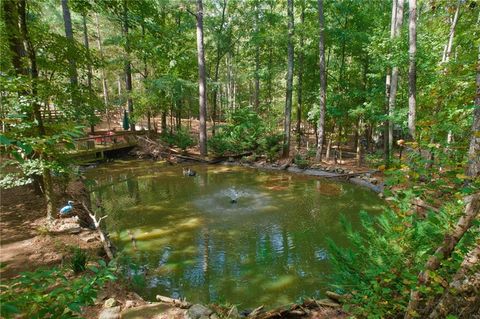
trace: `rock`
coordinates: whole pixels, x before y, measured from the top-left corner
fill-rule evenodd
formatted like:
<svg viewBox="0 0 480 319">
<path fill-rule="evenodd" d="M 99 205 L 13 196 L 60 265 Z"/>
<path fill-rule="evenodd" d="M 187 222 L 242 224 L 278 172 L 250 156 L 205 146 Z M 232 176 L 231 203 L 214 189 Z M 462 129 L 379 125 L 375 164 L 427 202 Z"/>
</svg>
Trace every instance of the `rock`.
<svg viewBox="0 0 480 319">
<path fill-rule="evenodd" d="M 116 299 L 112 298 L 107 299 L 104 303 L 103 308 L 109 308 L 117 306 L 118 303 Z"/>
<path fill-rule="evenodd" d="M 371 173 L 365 173 L 364 176 L 368 178 L 372 177 L 371 176 Z"/>
<path fill-rule="evenodd" d="M 372 178 L 369 180 L 372 184 L 376 184 L 374 185 L 378 184 L 378 180 L 376 178 Z"/>
<path fill-rule="evenodd" d="M 220 318 L 217 314 L 213 313 L 214 314 L 210 315 L 210 319 L 220 319 Z"/>
<path fill-rule="evenodd" d="M 125 303 L 125 309 L 126 309 L 130 308 L 135 307 L 136 303 L 135 301 L 131 300 L 127 300 Z"/>
<path fill-rule="evenodd" d="M 353 171 L 349 171 L 348 174 L 355 174 L 355 172 Z"/>
<path fill-rule="evenodd" d="M 203 316 L 206 316 L 207 318 L 214 312 L 204 306 L 199 304 L 195 304 L 187 310 L 187 318 L 190 319 L 199 319 Z"/>
<path fill-rule="evenodd" d="M 382 193 L 378 193 L 378 197 L 381 198 L 385 197 L 384 196 L 384 194 Z"/>
<path fill-rule="evenodd" d="M 236 160 L 232 157 L 229 157 L 228 160 L 228 162 L 233 162 Z"/>
<path fill-rule="evenodd" d="M 120 306 L 115 306 L 117 307 L 106 308 L 101 311 L 99 315 L 98 319 L 120 319 Z"/>
</svg>

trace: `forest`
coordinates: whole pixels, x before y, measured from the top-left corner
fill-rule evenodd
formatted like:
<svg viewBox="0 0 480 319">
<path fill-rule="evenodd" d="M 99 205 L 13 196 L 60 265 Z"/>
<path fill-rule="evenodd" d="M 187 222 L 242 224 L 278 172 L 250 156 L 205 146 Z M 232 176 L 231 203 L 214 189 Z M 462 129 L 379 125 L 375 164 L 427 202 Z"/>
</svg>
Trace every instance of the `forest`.
<svg viewBox="0 0 480 319">
<path fill-rule="evenodd" d="M 115 163 L 134 158 L 175 167 L 164 171 L 166 178 L 183 168 L 183 181 L 195 178 L 199 185 L 181 184 L 166 192 L 178 192 L 177 188 L 205 189 L 203 164 L 218 167 L 226 163 L 313 175 L 338 182 L 319 189 L 340 205 L 335 218 L 346 239 L 321 238 L 330 266 L 325 291 L 335 305 L 322 317 L 322 310 L 304 310 L 320 296 L 296 294 L 288 311 L 268 305 L 235 315 L 232 305 L 243 301 L 211 296 L 207 304 L 222 304 L 218 317 L 281 318 L 299 317 L 312 318 L 480 318 L 480 61 L 480 2 L 473 0 L 51 0 L 2 0 L 0 26 L 0 138 L 2 219 L 1 269 L 0 308 L 2 317 L 48 318 L 97 317 L 89 310 L 103 286 L 116 282 L 124 291 L 136 291 L 122 267 L 129 263 L 108 250 L 111 227 L 120 225 L 121 196 L 128 196 L 140 207 L 138 196 L 146 186 L 130 182 L 137 172 L 130 166 L 126 190 L 104 191 L 114 198 L 110 203 L 86 182 L 104 175 L 87 174 L 90 168 L 106 167 L 123 175 Z M 38 268 L 8 266 L 21 253 L 8 247 L 24 230 L 18 227 L 22 223 L 38 236 L 54 236 L 54 228 L 66 222 L 58 212 L 71 198 L 74 214 L 92 219 L 108 255 L 98 261 L 79 247 L 63 253 L 61 259 L 47 263 L 38 258 Z M 379 192 L 381 212 L 375 214 L 351 204 L 350 211 L 339 194 L 349 187 L 341 183 L 355 182 Z M 295 182 L 283 175 L 276 185 L 259 172 L 260 185 L 292 207 L 302 192 L 289 193 Z M 250 192 L 233 188 L 232 205 L 248 199 L 251 211 L 264 200 Z M 125 228 L 117 235 L 133 247 L 141 251 L 142 236 Z M 192 224 L 187 222 L 183 230 L 174 225 L 169 231 L 184 233 Z M 217 211 L 219 204 L 208 202 L 206 210 Z M 209 229 L 205 247 L 216 238 Z M 169 295 L 162 302 L 190 297 Z M 78 182 L 82 195 L 69 192 Z M 74 200 L 88 193 L 90 203 Z M 195 319 L 192 306 L 184 316 Z M 197 227 L 184 235 L 195 236 Z M 132 150 L 125 156 L 121 148 Z"/>
</svg>

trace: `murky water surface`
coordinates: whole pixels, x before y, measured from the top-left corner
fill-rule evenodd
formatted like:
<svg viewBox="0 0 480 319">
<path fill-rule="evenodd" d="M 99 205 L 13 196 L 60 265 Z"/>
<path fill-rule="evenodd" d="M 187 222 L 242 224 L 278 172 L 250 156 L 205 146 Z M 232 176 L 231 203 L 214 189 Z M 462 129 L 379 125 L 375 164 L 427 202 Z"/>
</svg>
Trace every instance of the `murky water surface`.
<svg viewBox="0 0 480 319">
<path fill-rule="evenodd" d="M 128 256 L 138 266 L 131 269 L 140 294 L 152 301 L 159 294 L 176 298 L 185 297 L 190 301 L 206 303 L 215 302 L 236 304 L 243 308 L 264 304 L 270 307 L 295 301 L 304 296 L 320 296 L 325 289 L 330 269 L 327 248 L 327 237 L 341 244 L 346 244 L 339 217 L 343 213 L 354 226 L 358 223 L 359 210 L 365 210 L 373 214 L 381 210 L 382 202 L 373 192 L 350 184 L 282 172 L 271 172 L 231 166 L 188 165 L 198 174 L 194 177 L 183 176 L 182 170 L 185 166 L 173 166 L 147 161 L 120 161 L 88 171 L 93 207 L 97 202 L 109 216 L 106 220 L 112 240 L 124 256 Z"/>
</svg>

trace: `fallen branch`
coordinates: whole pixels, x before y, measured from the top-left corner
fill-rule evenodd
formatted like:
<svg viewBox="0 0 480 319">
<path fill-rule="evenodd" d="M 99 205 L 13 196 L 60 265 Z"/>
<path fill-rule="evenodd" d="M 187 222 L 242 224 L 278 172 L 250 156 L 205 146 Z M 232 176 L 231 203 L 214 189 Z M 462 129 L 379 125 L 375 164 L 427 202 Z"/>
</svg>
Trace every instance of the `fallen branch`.
<svg viewBox="0 0 480 319">
<path fill-rule="evenodd" d="M 192 304 L 184 300 L 183 301 L 178 299 L 171 298 L 159 295 L 156 295 L 156 300 L 160 301 L 161 302 L 169 304 L 182 309 L 187 309 L 191 307 L 192 305 Z"/>
<path fill-rule="evenodd" d="M 106 235 L 103 231 L 100 226 L 100 222 L 108 216 L 108 215 L 104 216 L 97 220 L 96 215 L 91 213 L 91 212 L 85 203 L 86 202 L 82 202 L 82 205 L 87 213 L 88 213 L 91 219 L 93 220 L 95 229 L 96 229 L 108 258 L 111 260 L 115 257 L 111 249 L 112 244 Z"/>
</svg>

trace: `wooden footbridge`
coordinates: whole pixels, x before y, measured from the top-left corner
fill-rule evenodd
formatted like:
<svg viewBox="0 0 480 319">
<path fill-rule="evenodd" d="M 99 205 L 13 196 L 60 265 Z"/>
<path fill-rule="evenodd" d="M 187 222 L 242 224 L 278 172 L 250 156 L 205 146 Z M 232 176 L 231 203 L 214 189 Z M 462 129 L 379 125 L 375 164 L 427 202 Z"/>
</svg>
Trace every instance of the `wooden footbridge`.
<svg viewBox="0 0 480 319">
<path fill-rule="evenodd" d="M 74 140 L 75 148 L 65 153 L 71 158 L 73 158 L 79 161 L 83 161 L 102 160 L 106 158 L 108 154 L 112 154 L 117 152 L 127 151 L 138 145 L 137 136 L 147 134 L 147 131 L 135 131 L 137 132 L 127 131 L 118 132 L 112 131 L 106 132 L 96 132 L 86 137 L 80 138 Z"/>
</svg>

